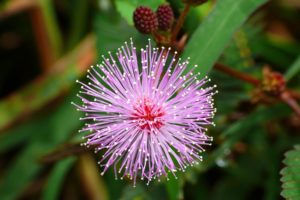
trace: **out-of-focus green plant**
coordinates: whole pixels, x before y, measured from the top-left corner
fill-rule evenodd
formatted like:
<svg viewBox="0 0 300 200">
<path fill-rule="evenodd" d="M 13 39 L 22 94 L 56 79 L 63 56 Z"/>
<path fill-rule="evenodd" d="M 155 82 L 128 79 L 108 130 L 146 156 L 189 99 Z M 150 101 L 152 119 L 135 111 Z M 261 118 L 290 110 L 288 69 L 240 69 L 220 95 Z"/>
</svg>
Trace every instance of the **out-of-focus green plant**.
<svg viewBox="0 0 300 200">
<path fill-rule="evenodd" d="M 285 154 L 285 158 L 282 162 L 287 166 L 281 170 L 280 173 L 282 175 L 281 180 L 283 189 L 281 193 L 282 196 L 287 199 L 294 200 L 300 199 L 300 151 L 300 147 L 298 144 L 293 150 L 289 151 Z"/>
<path fill-rule="evenodd" d="M 280 194 L 287 199 L 299 199 L 299 161 L 300 153 L 298 146 L 286 153 L 283 160 L 283 153 L 300 143 L 299 127 L 300 122 L 296 115 L 300 86 L 299 71 L 300 31 L 296 24 L 300 18 L 298 6 L 288 2 L 291 8 L 276 1 L 256 0 L 225 0 L 209 1 L 203 5 L 189 7 L 180 0 L 153 0 L 118 0 L 82 1 L 78 0 L 60 1 L 41 1 L 39 5 L 34 1 L 19 7 L 23 14 L 13 16 L 19 12 L 13 5 L 18 1 L 11 0 L 0 6 L 0 47 L 0 65 L 0 92 L 2 96 L 0 100 L 0 149 L 0 199 L 66 199 L 74 197 L 89 199 L 101 196 L 110 199 L 207 199 L 219 200 L 262 199 L 269 200 L 280 199 Z M 204 154 L 204 161 L 169 181 L 163 179 L 146 186 L 139 182 L 134 189 L 129 180 L 116 181 L 112 170 L 102 177 L 96 173 L 83 173 L 82 170 L 96 170 L 92 167 L 101 156 L 79 146 L 81 135 L 75 131 L 83 125 L 78 119 L 82 116 L 70 104 L 74 99 L 79 87 L 74 85 L 75 79 L 81 79 L 89 64 L 101 61 L 101 55 L 115 50 L 131 37 L 138 48 L 144 46 L 151 35 L 140 34 L 134 27 L 132 17 L 133 12 L 138 5 L 148 6 L 155 11 L 160 4 L 169 2 L 172 7 L 176 18 L 173 29 L 183 12 L 187 12 L 173 45 L 185 58 L 190 57 L 190 65 L 197 64 L 202 76 L 209 74 L 213 82 L 217 84 L 219 92 L 215 100 L 218 110 L 215 120 L 217 127 L 209 129 L 209 134 L 214 136 L 213 146 Z M 268 65 L 273 70 L 285 75 L 285 94 L 290 95 L 287 102 L 280 96 L 267 94 L 260 85 L 263 80 L 262 71 L 264 65 Z M 53 49 L 57 58 L 47 71 L 30 61 L 39 60 L 33 44 L 34 36 L 39 45 Z M 32 12 L 36 9 L 42 13 L 41 18 L 47 26 L 33 29 Z M 81 153 L 91 154 L 95 160 L 84 167 Z M 25 82 L 20 81 L 20 77 L 27 76 L 29 71 L 36 73 Z M 46 38 L 41 38 L 37 30 L 46 30 Z M 9 88 L 13 81 L 20 87 Z M 216 67 L 216 63 L 223 65 L 222 71 Z M 15 37 L 15 43 L 6 42 Z M 278 35 L 285 39 L 278 39 L 272 35 Z M 154 34 L 153 45 L 158 38 Z M 280 172 L 281 170 L 282 191 L 280 184 Z M 282 169 L 281 159 L 286 166 Z M 260 7 L 265 3 L 269 3 L 264 8 Z M 162 33 L 163 37 L 172 33 Z M 11 69 L 6 66 L 17 66 Z M 13 93 L 9 97 L 7 91 Z M 20 45 L 13 50 L 14 45 Z"/>
</svg>

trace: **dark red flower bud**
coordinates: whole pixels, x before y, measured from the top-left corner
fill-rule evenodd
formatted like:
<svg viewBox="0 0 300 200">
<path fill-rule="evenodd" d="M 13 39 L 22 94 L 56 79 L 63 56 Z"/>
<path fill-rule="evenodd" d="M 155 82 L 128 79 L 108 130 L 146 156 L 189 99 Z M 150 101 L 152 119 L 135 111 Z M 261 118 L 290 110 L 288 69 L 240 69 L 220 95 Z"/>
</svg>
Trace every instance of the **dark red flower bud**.
<svg viewBox="0 0 300 200">
<path fill-rule="evenodd" d="M 174 21 L 174 14 L 172 9 L 170 5 L 166 4 L 159 6 L 156 12 L 156 17 L 157 15 L 159 29 L 165 31 L 170 29 L 171 28 Z"/>
<path fill-rule="evenodd" d="M 157 30 L 158 26 L 158 21 L 156 16 L 154 12 L 149 8 L 147 7 L 141 6 L 135 9 L 133 17 L 134 24 L 137 30 L 141 32 L 141 33 L 148 34 Z"/>
</svg>

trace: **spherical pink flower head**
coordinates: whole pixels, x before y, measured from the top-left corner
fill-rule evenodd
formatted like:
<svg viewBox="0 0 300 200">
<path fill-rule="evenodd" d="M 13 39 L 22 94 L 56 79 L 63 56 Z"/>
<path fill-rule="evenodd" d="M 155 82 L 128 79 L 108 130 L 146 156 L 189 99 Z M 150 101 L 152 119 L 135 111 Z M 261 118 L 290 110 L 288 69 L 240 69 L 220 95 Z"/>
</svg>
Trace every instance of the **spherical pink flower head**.
<svg viewBox="0 0 300 200">
<path fill-rule="evenodd" d="M 172 53 L 170 49 L 160 48 L 152 48 L 150 43 L 138 53 L 132 42 L 119 48 L 115 59 L 110 52 L 108 58 L 103 57 L 102 63 L 91 67 L 87 76 L 89 80 L 88 84 L 78 81 L 81 85 L 80 97 L 82 105 L 75 105 L 79 110 L 84 112 L 86 116 L 80 120 L 87 120 L 86 126 L 80 131 L 89 131 L 85 145 L 95 147 L 96 151 L 104 150 L 103 155 L 99 163 L 103 170 L 102 175 L 110 166 L 114 166 L 116 178 L 127 176 L 135 183 L 137 178 L 146 179 L 147 184 L 152 180 L 164 176 L 168 177 L 170 173 L 176 177 L 175 172 L 179 170 L 184 171 L 187 166 L 192 166 L 203 159 L 199 154 L 204 150 L 204 146 L 209 145 L 213 138 L 205 135 L 206 125 L 214 125 L 212 119 L 216 110 L 213 105 L 214 86 L 203 88 L 204 84 L 209 81 L 207 77 L 201 80 L 197 78 L 199 74 L 195 74 L 191 71 L 185 74 L 185 71 L 189 62 L 176 59 L 177 53 Z"/>
</svg>

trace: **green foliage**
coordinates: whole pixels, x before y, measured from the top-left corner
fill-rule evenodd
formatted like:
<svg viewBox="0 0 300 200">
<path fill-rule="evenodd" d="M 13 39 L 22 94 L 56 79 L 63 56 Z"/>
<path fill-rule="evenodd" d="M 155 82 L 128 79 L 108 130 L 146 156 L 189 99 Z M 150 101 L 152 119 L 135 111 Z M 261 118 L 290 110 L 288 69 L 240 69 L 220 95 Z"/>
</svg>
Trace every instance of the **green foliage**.
<svg viewBox="0 0 300 200">
<path fill-rule="evenodd" d="M 112 10 L 106 12 L 104 11 L 100 14 L 96 16 L 94 24 L 95 26 L 95 30 L 97 37 L 97 49 L 99 50 L 98 54 L 107 56 L 107 52 L 110 51 L 114 52 L 118 48 L 123 45 L 125 41 L 129 41 L 131 37 L 137 45 L 137 48 L 146 45 L 148 37 L 139 34 L 137 30 L 127 24 L 125 20 L 121 18 L 121 16 L 116 12 Z"/>
<path fill-rule="evenodd" d="M 4 0 L 0 2 L 0 11 L 5 8 L 5 7 L 9 1 L 10 0 Z"/>
<path fill-rule="evenodd" d="M 298 56 L 300 49 L 299 45 L 298 45 L 291 43 L 278 44 L 273 42 L 271 39 L 263 35 L 256 35 L 255 37 L 249 45 L 253 52 L 253 57 L 260 57 L 262 58 L 271 65 L 277 68 L 277 69 L 286 70 L 288 66 L 292 64 L 291 62 L 295 59 L 296 56 Z"/>
<path fill-rule="evenodd" d="M 291 79 L 298 74 L 299 74 L 300 70 L 300 54 L 295 61 L 292 65 L 293 66 L 290 66 L 288 70 L 285 74 L 285 76 L 286 80 L 290 80 Z"/>
<path fill-rule="evenodd" d="M 287 166 L 281 170 L 280 173 L 282 177 L 281 178 L 282 186 L 283 190 L 282 190 L 281 194 L 285 199 L 292 200 L 296 200 L 300 199 L 300 146 L 296 145 L 293 150 L 291 150 L 285 153 L 285 158 L 282 162 Z"/>
<path fill-rule="evenodd" d="M 225 140 L 214 152 L 210 154 L 203 164 L 201 170 L 206 169 L 210 167 L 217 161 L 217 162 L 224 158 L 232 149 L 233 145 L 237 142 L 243 139 L 248 134 L 257 126 L 267 121 L 283 118 L 290 113 L 286 108 L 287 107 L 280 105 L 282 106 L 276 106 L 268 108 L 262 108 L 258 109 L 244 118 L 232 124 L 225 129 L 219 137 Z M 274 116 L 274 112 L 279 114 L 275 115 Z"/>
<path fill-rule="evenodd" d="M 213 145 L 203 152 L 203 161 L 198 165 L 187 168 L 185 172 L 178 172 L 176 180 L 171 174 L 168 181 L 164 178 L 151 182 L 149 186 L 138 179 L 136 189 L 129 179 L 115 180 L 114 169 L 109 169 L 100 180 L 95 163 L 101 158 L 103 151 L 95 155 L 91 152 L 89 167 L 80 167 L 80 163 L 87 164 L 86 160 L 77 163 L 78 152 L 65 149 L 64 144 L 76 144 L 82 141 L 82 134 L 75 134 L 83 124 L 78 119 L 83 116 L 72 107 L 69 102 L 78 100 L 75 95 L 79 88 L 72 86 L 87 68 L 79 64 L 95 52 L 87 53 L 88 48 L 79 41 L 84 37 L 89 39 L 90 49 L 96 41 L 97 62 L 101 62 L 101 55 L 107 56 L 109 51 L 113 52 L 127 41 L 132 38 L 138 50 L 146 45 L 151 35 L 141 35 L 133 26 L 132 15 L 135 8 L 140 5 L 149 6 L 154 10 L 161 4 L 167 2 L 172 6 L 177 20 L 185 5 L 181 0 L 122 0 L 84 1 L 78 0 L 54 2 L 48 0 L 40 2 L 46 30 L 49 34 L 49 44 L 55 55 L 66 54 L 52 67 L 53 71 L 43 73 L 37 80 L 29 83 L 19 82 L 20 73 L 7 74 L 10 65 L 18 65 L 17 61 L 6 57 L 15 55 L 16 51 L 11 50 L 13 26 L 20 28 L 20 24 L 4 23 L 0 27 L 0 53 L 9 52 L 0 57 L 0 93 L 3 89 L 14 94 L 0 100 L 0 129 L 4 130 L 0 135 L 0 199 L 58 199 L 63 196 L 87 199 L 100 196 L 126 200 L 160 200 L 195 199 L 232 200 L 249 199 L 280 200 L 280 174 L 282 153 L 296 143 L 300 143 L 299 122 L 291 108 L 280 101 L 272 101 L 263 105 L 252 101 L 258 96 L 253 86 L 216 70 L 211 70 L 214 63 L 219 62 L 229 66 L 233 69 L 260 79 L 263 65 L 269 64 L 271 68 L 285 74 L 289 89 L 299 89 L 299 60 L 300 42 L 297 37 L 300 33 L 296 26 L 292 27 L 293 23 L 297 24 L 300 16 L 294 6 L 285 9 L 271 1 L 269 6 L 258 11 L 250 21 L 245 22 L 266 0 L 224 0 L 210 1 L 198 7 L 192 7 L 179 34 L 188 36 L 187 44 L 181 53 L 184 58 L 190 57 L 190 67 L 197 63 L 198 70 L 203 76 L 209 73 L 213 84 L 217 84 L 219 92 L 215 97 L 215 104 L 218 111 L 215 118 L 216 127 L 209 127 L 208 134 L 214 137 Z M 300 171 L 300 145 L 286 153 L 283 163 L 287 166 L 281 171 L 282 196 L 290 200 L 299 199 Z M 40 160 L 50 153 L 57 153 L 58 149 L 63 158 L 55 160 L 50 164 L 44 163 Z M 264 24 L 277 35 L 281 27 L 290 38 L 281 41 L 266 31 Z M 29 47 L 33 48 L 33 30 L 28 30 L 30 39 L 19 35 L 16 44 L 31 40 Z M 269 16 L 278 6 L 282 12 L 275 12 L 279 15 L 269 23 Z M 20 66 L 28 71 L 33 71 L 34 67 L 25 62 Z M 11 87 L 17 81 L 22 89 Z M 27 57 L 29 52 L 22 50 L 22 56 Z M 6 1 L 4 8 L 14 1 Z M 86 37 L 88 32 L 93 32 L 92 37 Z M 6 76 L 10 82 L 6 82 L 1 79 Z M 99 187 L 98 179 L 104 184 Z M 29 58 L 38 62 L 38 58 Z M 20 119 L 16 124 L 12 123 Z"/>
<path fill-rule="evenodd" d="M 86 45 L 90 41 L 86 40 L 80 46 L 72 50 L 67 56 L 60 60 L 57 64 L 53 66 L 53 70 L 43 77 L 30 83 L 9 98 L 3 99 L 0 102 L 0 130 L 4 129 L 7 126 L 14 121 L 23 114 L 27 113 L 29 111 L 35 111 L 39 108 L 59 95 L 66 89 L 70 89 L 70 86 L 73 85 L 75 80 L 79 77 L 82 72 L 80 68 L 82 67 L 77 62 L 77 57 L 86 52 L 82 52 L 86 49 Z"/>
<path fill-rule="evenodd" d="M 175 200 L 184 198 L 183 197 L 183 179 L 181 176 L 178 179 L 172 178 L 166 182 L 166 186 L 168 194 L 170 200 Z"/>
<path fill-rule="evenodd" d="M 66 140 L 72 132 L 79 128 L 78 119 L 80 118 L 81 114 L 74 109 L 70 102 L 75 97 L 74 93 L 66 98 L 64 102 L 53 112 L 33 121 L 30 126 L 24 124 L 17 128 L 7 136 L 12 138 L 5 140 L 7 141 L 11 140 L 18 134 L 27 136 L 27 138 L 23 137 L 23 139 L 26 139 L 28 144 L 16 158 L 9 164 L 10 166 L 7 170 L 5 175 L 0 183 L 0 196 L 3 199 L 15 199 L 23 190 L 28 182 L 41 172 L 43 166 L 39 163 L 39 159 L 45 154 Z M 5 146 L 12 148 L 17 142 L 13 143 L 11 142 Z M 61 122 L 65 122 L 62 126 Z M 71 118 L 68 116 L 74 116 Z"/>
<path fill-rule="evenodd" d="M 38 3 L 41 9 L 40 9 L 42 13 L 42 18 L 43 16 L 44 20 L 50 43 L 50 47 L 53 52 L 54 56 L 57 58 L 59 57 L 62 51 L 62 38 L 57 21 L 56 15 L 53 4 L 52 4 L 51 0 L 41 0 L 43 1 L 38 1 Z"/>
<path fill-rule="evenodd" d="M 71 168 L 76 160 L 77 159 L 73 157 L 69 157 L 71 158 L 68 158 L 58 162 L 55 166 L 48 180 L 44 190 L 42 199 L 45 200 L 54 200 L 58 199 L 60 191 L 61 193 L 62 184 L 63 186 L 63 181 L 70 168 Z"/>
<path fill-rule="evenodd" d="M 75 47 L 75 46 L 80 40 L 84 34 L 85 31 L 87 26 L 86 21 L 88 18 L 88 8 L 89 6 L 87 1 L 75 0 L 72 2 L 71 9 L 71 18 L 73 19 L 71 22 L 70 34 L 68 38 L 67 49 L 69 50 Z"/>
<path fill-rule="evenodd" d="M 190 10 L 188 14 L 184 23 L 184 29 L 188 34 L 192 34 L 199 25 L 199 24 L 204 17 L 205 16 L 208 14 L 212 6 L 211 2 L 207 2 L 207 3 L 201 6 L 195 7 L 190 8 Z M 184 8 L 185 4 L 182 1 L 172 0 L 167 1 L 170 2 L 171 6 L 175 8 L 174 12 L 176 13 L 174 14 L 179 14 Z"/>
<path fill-rule="evenodd" d="M 201 72 L 203 78 L 210 70 L 213 65 L 219 57 L 235 31 L 239 28 L 253 11 L 267 1 L 265 0 L 242 0 L 238 1 L 234 0 L 221 0 L 223 1 L 218 1 L 215 7 L 208 17 L 204 19 L 201 25 L 200 25 L 192 36 L 187 45 L 183 54 L 184 58 L 190 57 L 190 67 L 197 64 L 198 66 L 197 71 Z"/>
<path fill-rule="evenodd" d="M 127 188 L 124 192 L 121 198 L 121 200 L 130 200 L 132 199 L 137 200 L 148 199 L 150 198 L 146 196 L 144 188 L 140 185 L 137 185 L 136 188 L 133 189 L 131 186 L 127 186 Z"/>
</svg>

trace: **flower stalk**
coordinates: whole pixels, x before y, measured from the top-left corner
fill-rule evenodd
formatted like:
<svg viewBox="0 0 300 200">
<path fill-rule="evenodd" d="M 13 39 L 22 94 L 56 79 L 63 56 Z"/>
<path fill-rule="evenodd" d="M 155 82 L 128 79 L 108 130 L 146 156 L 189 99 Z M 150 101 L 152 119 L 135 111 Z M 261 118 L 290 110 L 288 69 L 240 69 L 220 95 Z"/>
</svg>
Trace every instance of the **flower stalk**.
<svg viewBox="0 0 300 200">
<path fill-rule="evenodd" d="M 186 17 L 190 9 L 190 5 L 189 4 L 185 4 L 184 10 L 182 11 L 176 24 L 173 30 L 171 40 L 173 42 L 175 41 L 178 35 L 178 34 L 182 27 L 184 23 Z"/>
</svg>

